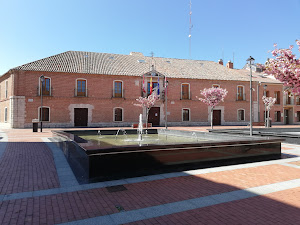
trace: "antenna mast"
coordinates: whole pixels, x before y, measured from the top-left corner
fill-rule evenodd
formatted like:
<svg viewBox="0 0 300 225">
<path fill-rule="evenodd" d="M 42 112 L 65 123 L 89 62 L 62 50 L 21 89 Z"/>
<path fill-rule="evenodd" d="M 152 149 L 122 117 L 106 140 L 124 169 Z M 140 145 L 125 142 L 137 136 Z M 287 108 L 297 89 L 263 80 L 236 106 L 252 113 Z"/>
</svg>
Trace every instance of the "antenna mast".
<svg viewBox="0 0 300 225">
<path fill-rule="evenodd" d="M 191 6 L 192 6 L 191 0 L 190 0 L 189 7 L 190 5 L 189 15 L 190 19 L 189 20 L 189 57 L 191 60 L 191 35 L 192 27 L 193 27 L 191 18 L 192 16 Z"/>
</svg>

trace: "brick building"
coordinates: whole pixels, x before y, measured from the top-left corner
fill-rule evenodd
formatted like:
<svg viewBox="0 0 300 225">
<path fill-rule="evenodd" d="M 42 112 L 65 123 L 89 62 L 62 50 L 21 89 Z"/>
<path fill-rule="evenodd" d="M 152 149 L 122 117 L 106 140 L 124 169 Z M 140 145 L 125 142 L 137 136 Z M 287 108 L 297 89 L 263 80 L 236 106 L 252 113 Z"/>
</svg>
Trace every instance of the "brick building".
<svg viewBox="0 0 300 225">
<path fill-rule="evenodd" d="M 142 109 L 133 105 L 138 97 L 143 95 L 142 88 L 144 78 L 148 93 L 151 76 L 154 86 L 159 85 L 161 95 L 160 99 L 151 110 L 149 118 L 153 125 L 164 126 L 167 106 L 167 114 L 168 126 L 179 126 L 206 125 L 210 124 L 209 108 L 197 99 L 202 89 L 217 86 L 228 89 L 228 94 L 224 101 L 214 109 L 214 123 L 224 125 L 246 125 L 249 121 L 249 82 L 249 71 L 245 69 L 239 70 L 233 68 L 233 64 L 229 61 L 225 67 L 222 61 L 216 62 L 207 61 L 152 57 L 146 57 L 141 53 L 133 52 L 128 55 L 71 51 L 63 53 L 29 63 L 12 69 L 0 77 L 0 127 L 24 128 L 31 127 L 33 119 L 39 119 L 42 111 L 43 127 L 63 127 L 86 126 L 91 127 L 114 126 L 130 126 L 137 122 Z M 300 100 L 283 93 L 283 86 L 280 82 L 253 71 L 253 117 L 256 122 L 264 120 L 264 106 L 261 99 L 264 94 L 278 99 L 270 114 L 274 124 L 294 124 L 299 123 L 300 113 Z M 43 110 L 41 110 L 41 74 L 46 78 L 43 87 Z M 165 82 L 165 76 L 168 82 L 167 101 L 164 88 Z"/>
</svg>

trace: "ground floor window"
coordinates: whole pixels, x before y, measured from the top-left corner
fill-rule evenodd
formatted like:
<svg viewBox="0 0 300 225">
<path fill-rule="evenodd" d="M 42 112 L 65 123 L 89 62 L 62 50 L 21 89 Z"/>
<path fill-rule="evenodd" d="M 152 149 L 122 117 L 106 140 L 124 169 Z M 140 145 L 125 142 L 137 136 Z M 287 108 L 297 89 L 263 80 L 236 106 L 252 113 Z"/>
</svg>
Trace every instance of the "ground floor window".
<svg viewBox="0 0 300 225">
<path fill-rule="evenodd" d="M 297 121 L 300 122 L 300 111 L 297 111 Z"/>
<path fill-rule="evenodd" d="M 183 109 L 182 112 L 182 121 L 190 121 L 190 110 L 188 109 Z"/>
<path fill-rule="evenodd" d="M 41 107 L 39 107 L 39 118 L 40 122 L 42 120 L 44 122 L 49 122 L 50 120 L 50 108 L 48 107 L 43 107 L 41 111 Z"/>
<path fill-rule="evenodd" d="M 239 109 L 238 112 L 238 121 L 245 121 L 245 110 L 243 109 Z"/>
<path fill-rule="evenodd" d="M 8 111 L 7 107 L 5 107 L 4 112 L 4 122 L 7 122 L 8 118 Z"/>
<path fill-rule="evenodd" d="M 274 116 L 275 122 L 281 122 L 281 111 L 275 111 L 275 115 Z M 299 119 L 299 115 L 297 112 L 298 117 Z"/>
<path fill-rule="evenodd" d="M 123 121 L 123 114 L 122 116 L 123 112 L 123 109 L 121 108 L 115 108 L 114 111 L 114 121 L 119 122 Z"/>
</svg>

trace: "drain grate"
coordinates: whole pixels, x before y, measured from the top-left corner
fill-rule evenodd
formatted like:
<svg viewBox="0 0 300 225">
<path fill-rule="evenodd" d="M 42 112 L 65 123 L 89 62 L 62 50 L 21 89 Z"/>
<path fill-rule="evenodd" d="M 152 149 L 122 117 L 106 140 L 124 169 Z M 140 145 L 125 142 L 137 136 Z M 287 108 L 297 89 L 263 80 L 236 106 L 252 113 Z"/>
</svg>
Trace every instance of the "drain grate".
<svg viewBox="0 0 300 225">
<path fill-rule="evenodd" d="M 109 191 L 108 192 L 112 193 L 113 192 L 118 192 L 127 190 L 127 188 L 125 186 L 121 185 L 118 185 L 114 186 L 110 186 L 105 188 Z"/>
</svg>

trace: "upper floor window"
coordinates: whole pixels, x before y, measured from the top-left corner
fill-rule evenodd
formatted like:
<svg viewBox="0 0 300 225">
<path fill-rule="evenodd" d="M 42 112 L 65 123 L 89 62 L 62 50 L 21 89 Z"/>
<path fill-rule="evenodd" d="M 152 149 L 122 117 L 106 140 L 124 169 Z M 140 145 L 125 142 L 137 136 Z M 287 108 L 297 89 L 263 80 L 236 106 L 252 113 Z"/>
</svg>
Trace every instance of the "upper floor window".
<svg viewBox="0 0 300 225">
<path fill-rule="evenodd" d="M 245 99 L 244 86 L 237 86 L 237 101 L 244 101 Z"/>
<path fill-rule="evenodd" d="M 123 120 L 123 109 L 121 108 L 114 108 L 114 121 L 118 122 L 122 122 Z"/>
<path fill-rule="evenodd" d="M 243 109 L 239 109 L 238 112 L 238 121 L 245 121 L 245 110 Z"/>
<path fill-rule="evenodd" d="M 220 85 L 217 84 L 213 84 L 212 87 L 215 88 L 220 88 Z"/>
<path fill-rule="evenodd" d="M 181 87 L 181 99 L 190 99 L 190 84 L 185 83 L 187 84 L 182 84 Z"/>
<path fill-rule="evenodd" d="M 8 81 L 5 81 L 5 97 L 7 100 L 8 96 Z"/>
<path fill-rule="evenodd" d="M 87 96 L 87 92 L 86 83 L 87 83 L 85 79 L 77 79 L 76 82 L 76 93 L 75 91 L 76 96 L 86 97 Z"/>
<path fill-rule="evenodd" d="M 39 107 L 39 121 L 48 122 L 50 121 L 50 108 L 48 107 L 43 107 L 41 111 L 41 107 Z"/>
<path fill-rule="evenodd" d="M 280 104 L 280 91 L 275 91 L 274 95 L 276 99 L 275 104 Z"/>
<path fill-rule="evenodd" d="M 290 92 L 286 92 L 286 99 L 285 97 L 286 102 L 285 100 L 286 105 L 288 105 L 292 104 L 292 96 Z"/>
<path fill-rule="evenodd" d="M 182 121 L 190 121 L 190 110 L 188 109 L 182 109 Z"/>
<path fill-rule="evenodd" d="M 39 77 L 40 85 L 40 95 L 42 90 L 43 97 L 44 96 L 51 96 L 51 79 L 47 77 L 44 77 L 44 82 L 41 82 L 40 78 Z"/>
<path fill-rule="evenodd" d="M 123 96 L 123 82 L 121 81 L 114 81 L 114 84 L 113 97 L 120 98 L 124 97 Z"/>
<path fill-rule="evenodd" d="M 266 97 L 270 97 L 269 91 L 266 91 L 265 94 Z"/>
</svg>

